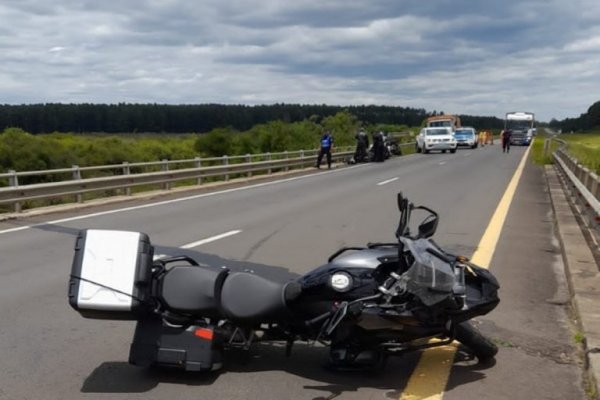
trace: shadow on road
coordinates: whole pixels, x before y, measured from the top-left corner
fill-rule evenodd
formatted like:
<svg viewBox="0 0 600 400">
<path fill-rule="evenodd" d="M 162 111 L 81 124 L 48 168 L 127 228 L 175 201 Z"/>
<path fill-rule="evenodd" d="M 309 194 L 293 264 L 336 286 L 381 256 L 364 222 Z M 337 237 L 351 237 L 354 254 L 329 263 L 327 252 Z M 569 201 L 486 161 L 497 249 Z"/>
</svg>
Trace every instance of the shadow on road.
<svg viewBox="0 0 600 400">
<path fill-rule="evenodd" d="M 192 386 L 215 386 L 214 391 L 231 381 L 227 376 L 233 374 L 248 374 L 250 379 L 269 379 L 263 374 L 274 371 L 284 372 L 313 382 L 303 385 L 302 389 L 320 392 L 312 400 L 333 399 L 363 389 L 374 389 L 384 391 L 387 398 L 396 399 L 400 396 L 410 377 L 419 357 L 419 353 L 410 353 L 400 357 L 390 358 L 384 369 L 373 371 L 338 371 L 327 368 L 328 349 L 321 346 L 310 346 L 306 344 L 296 344 L 289 359 L 285 354 L 285 343 L 256 343 L 250 352 L 236 351 L 228 351 L 225 356 L 225 368 L 219 372 L 203 373 L 192 373 L 167 369 L 134 367 L 123 362 L 105 362 L 93 371 L 85 380 L 81 391 L 85 393 L 138 393 L 149 392 L 161 383 L 165 383 Z M 453 373 L 453 386 L 462 385 L 486 378 L 483 370 L 492 366 L 477 364 L 473 359 L 459 351 Z"/>
<path fill-rule="evenodd" d="M 218 376 L 218 373 L 207 373 L 201 374 L 183 373 L 180 371 L 142 368 L 136 367 L 125 362 L 105 362 L 95 369 L 85 380 L 81 389 L 82 393 L 141 393 L 150 391 L 160 383 L 169 383 L 185 385 L 209 385 L 213 383 Z"/>
</svg>

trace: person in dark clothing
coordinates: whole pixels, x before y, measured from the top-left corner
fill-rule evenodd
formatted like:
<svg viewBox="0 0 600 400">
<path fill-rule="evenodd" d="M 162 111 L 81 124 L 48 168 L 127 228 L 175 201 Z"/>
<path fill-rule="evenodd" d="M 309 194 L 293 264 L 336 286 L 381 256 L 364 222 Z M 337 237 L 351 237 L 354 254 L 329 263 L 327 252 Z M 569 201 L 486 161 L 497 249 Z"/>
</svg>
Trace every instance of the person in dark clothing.
<svg viewBox="0 0 600 400">
<path fill-rule="evenodd" d="M 321 138 L 320 147 L 320 151 L 318 156 L 317 163 L 316 167 L 320 169 L 320 165 L 323 157 L 325 155 L 327 156 L 327 160 L 328 168 L 331 169 L 331 150 L 333 146 L 333 137 L 329 131 L 326 131 Z"/>
<path fill-rule="evenodd" d="M 510 149 L 510 141 L 512 134 L 511 130 L 506 129 L 502 131 L 501 135 L 502 147 L 503 153 L 509 153 Z"/>
<path fill-rule="evenodd" d="M 357 145 L 354 157 L 354 162 L 358 163 L 361 162 L 367 161 L 367 149 L 369 145 L 369 141 L 367 133 L 361 128 L 355 137 L 357 141 Z"/>
<path fill-rule="evenodd" d="M 378 162 L 383 162 L 384 160 L 384 142 L 383 133 L 381 132 L 374 132 L 373 135 L 373 161 Z"/>
</svg>

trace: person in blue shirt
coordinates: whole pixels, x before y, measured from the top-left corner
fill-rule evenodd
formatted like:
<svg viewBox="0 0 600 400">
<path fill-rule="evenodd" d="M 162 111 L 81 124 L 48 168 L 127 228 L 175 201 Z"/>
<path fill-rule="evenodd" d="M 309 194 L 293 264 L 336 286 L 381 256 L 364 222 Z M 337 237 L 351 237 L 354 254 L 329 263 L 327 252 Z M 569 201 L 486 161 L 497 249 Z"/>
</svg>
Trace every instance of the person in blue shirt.
<svg viewBox="0 0 600 400">
<path fill-rule="evenodd" d="M 327 160 L 328 168 L 331 169 L 331 150 L 333 146 L 333 141 L 334 143 L 333 137 L 329 131 L 325 131 L 325 132 L 321 138 L 320 145 L 320 151 L 318 156 L 317 163 L 316 167 L 320 169 L 320 165 L 323 157 L 325 155 L 327 156 Z"/>
</svg>

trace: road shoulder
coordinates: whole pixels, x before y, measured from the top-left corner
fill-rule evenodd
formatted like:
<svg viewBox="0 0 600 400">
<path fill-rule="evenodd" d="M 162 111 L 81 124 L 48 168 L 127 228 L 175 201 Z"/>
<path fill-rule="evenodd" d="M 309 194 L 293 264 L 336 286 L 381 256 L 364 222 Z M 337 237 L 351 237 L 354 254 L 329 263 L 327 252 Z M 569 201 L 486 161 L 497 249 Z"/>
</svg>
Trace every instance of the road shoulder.
<svg viewBox="0 0 600 400">
<path fill-rule="evenodd" d="M 553 166 L 546 166 L 545 171 L 555 218 L 557 235 L 561 244 L 562 254 L 571 294 L 571 301 L 577 316 L 580 332 L 580 337 L 585 353 L 585 372 L 589 379 L 588 395 L 594 399 L 598 394 L 598 384 L 600 380 L 600 312 L 598 308 L 598 299 L 600 299 L 600 275 L 598 266 L 578 223 L 570 207 L 569 202 Z"/>
</svg>

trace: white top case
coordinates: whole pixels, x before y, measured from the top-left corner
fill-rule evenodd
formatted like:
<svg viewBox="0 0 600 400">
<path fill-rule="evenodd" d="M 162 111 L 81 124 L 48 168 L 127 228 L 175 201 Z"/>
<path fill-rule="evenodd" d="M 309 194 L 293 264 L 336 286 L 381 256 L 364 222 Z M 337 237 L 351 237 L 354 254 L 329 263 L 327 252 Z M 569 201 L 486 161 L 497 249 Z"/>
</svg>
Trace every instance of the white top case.
<svg viewBox="0 0 600 400">
<path fill-rule="evenodd" d="M 78 308 L 87 309 L 121 311 L 130 311 L 132 307 L 135 274 L 139 255 L 138 251 L 140 238 L 140 232 L 134 232 L 103 230 L 88 230 L 87 233 L 81 271 L 81 278 L 77 300 Z M 96 283 L 106 286 L 98 286 Z"/>
</svg>

